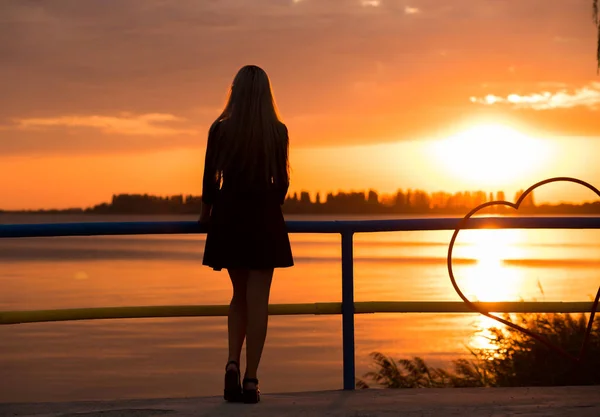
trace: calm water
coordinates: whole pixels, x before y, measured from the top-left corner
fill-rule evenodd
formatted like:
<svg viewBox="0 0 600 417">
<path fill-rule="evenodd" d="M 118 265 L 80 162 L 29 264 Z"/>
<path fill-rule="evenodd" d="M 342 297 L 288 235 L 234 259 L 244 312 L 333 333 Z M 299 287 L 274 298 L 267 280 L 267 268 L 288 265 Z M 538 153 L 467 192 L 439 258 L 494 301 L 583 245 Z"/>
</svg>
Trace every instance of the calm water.
<svg viewBox="0 0 600 417">
<path fill-rule="evenodd" d="M 226 318 L 185 318 L 181 319 L 149 319 L 30 324 L 0 327 L 0 401 L 40 401 L 220 395 L 226 354 Z M 201 265 L 204 236 L 180 236 L 47 238 L 43 239 L 0 239 L 0 310 L 9 310 L 141 305 L 228 304 L 231 291 L 226 272 L 215 272 Z M 455 271 L 466 294 L 480 300 L 536 300 L 588 301 L 599 287 L 600 231 L 539 231 L 507 230 L 503 231 L 469 231 L 460 233 L 455 251 Z M 355 299 L 361 301 L 458 300 L 447 276 L 445 260 L 450 231 L 365 234 L 355 236 Z M 341 316 L 272 317 L 261 369 L 261 387 L 267 392 L 337 389 L 342 385 Z M 359 376 L 370 369 L 369 353 L 376 350 L 398 357 L 422 356 L 433 365 L 441 365 L 466 353 L 465 345 L 477 345 L 482 342 L 473 335 L 474 325 L 490 325 L 476 315 L 385 314 L 356 316 L 357 372 Z M 327 302 L 341 300 L 340 238 L 336 235 L 291 235 L 296 267 L 275 272 L 271 303 Z M 75 221 L 189 220 L 193 217 L 76 217 L 72 216 L 0 215 L 0 223 L 25 223 Z"/>
</svg>

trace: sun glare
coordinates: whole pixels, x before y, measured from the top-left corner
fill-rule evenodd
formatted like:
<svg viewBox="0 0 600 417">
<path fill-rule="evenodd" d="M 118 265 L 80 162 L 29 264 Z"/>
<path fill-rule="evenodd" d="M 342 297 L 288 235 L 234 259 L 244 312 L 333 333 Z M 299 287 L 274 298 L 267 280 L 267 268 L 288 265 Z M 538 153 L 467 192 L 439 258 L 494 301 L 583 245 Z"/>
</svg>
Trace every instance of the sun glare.
<svg viewBox="0 0 600 417">
<path fill-rule="evenodd" d="M 488 185 L 504 185 L 510 181 L 536 171 L 547 161 L 551 147 L 542 141 L 524 134 L 507 126 L 495 124 L 484 124 L 475 126 L 467 130 L 442 140 L 432 142 L 432 151 L 438 162 L 452 174 L 462 179 L 476 180 L 483 186 Z"/>
</svg>

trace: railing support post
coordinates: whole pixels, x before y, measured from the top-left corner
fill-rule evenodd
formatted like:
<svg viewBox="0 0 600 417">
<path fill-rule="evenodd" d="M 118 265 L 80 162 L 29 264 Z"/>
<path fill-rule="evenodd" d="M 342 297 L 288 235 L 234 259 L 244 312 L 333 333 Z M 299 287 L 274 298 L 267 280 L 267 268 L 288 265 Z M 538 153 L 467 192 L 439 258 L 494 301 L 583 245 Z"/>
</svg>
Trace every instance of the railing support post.
<svg viewBox="0 0 600 417">
<path fill-rule="evenodd" d="M 343 347 L 343 384 L 344 390 L 355 390 L 355 352 L 354 319 L 354 285 L 353 262 L 353 232 L 344 230 L 341 234 L 342 264 L 342 325 Z"/>
</svg>

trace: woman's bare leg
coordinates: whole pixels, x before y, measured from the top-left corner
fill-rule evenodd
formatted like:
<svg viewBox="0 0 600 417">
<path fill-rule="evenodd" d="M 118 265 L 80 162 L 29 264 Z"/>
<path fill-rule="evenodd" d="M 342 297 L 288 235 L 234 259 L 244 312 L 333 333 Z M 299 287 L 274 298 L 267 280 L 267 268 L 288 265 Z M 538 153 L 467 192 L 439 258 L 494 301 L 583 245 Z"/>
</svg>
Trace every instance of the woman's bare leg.
<svg viewBox="0 0 600 417">
<path fill-rule="evenodd" d="M 228 315 L 228 333 L 229 361 L 233 360 L 239 364 L 243 344 L 246 336 L 247 318 L 247 285 L 249 274 L 249 270 L 240 270 L 228 269 L 233 288 L 233 294 L 230 305 Z"/>
<path fill-rule="evenodd" d="M 249 274 L 246 293 L 247 307 L 246 350 L 246 359 L 247 363 L 245 377 L 250 378 L 256 378 L 259 365 L 267 333 L 268 317 L 268 308 L 271 284 L 274 270 L 272 268 L 267 270 L 250 270 Z M 247 384 L 246 388 L 251 389 L 255 388 L 255 384 Z"/>
</svg>

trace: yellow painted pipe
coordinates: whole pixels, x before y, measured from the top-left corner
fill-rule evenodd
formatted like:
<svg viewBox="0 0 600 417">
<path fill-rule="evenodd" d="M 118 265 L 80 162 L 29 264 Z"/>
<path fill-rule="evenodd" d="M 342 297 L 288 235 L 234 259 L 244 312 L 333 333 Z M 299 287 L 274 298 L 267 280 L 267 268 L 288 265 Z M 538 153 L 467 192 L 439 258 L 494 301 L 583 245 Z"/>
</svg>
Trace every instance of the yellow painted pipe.
<svg viewBox="0 0 600 417">
<path fill-rule="evenodd" d="M 359 314 L 370 313 L 474 313 L 463 301 L 382 301 L 380 302 L 355 302 L 355 313 Z M 478 306 L 483 310 L 490 312 L 499 313 L 577 313 L 590 312 L 593 306 L 593 302 L 503 302 L 475 302 L 474 304 Z"/>
<path fill-rule="evenodd" d="M 47 322 L 106 319 L 162 318 L 173 317 L 218 317 L 227 316 L 228 305 L 183 305 L 181 306 L 149 306 L 89 308 L 0 312 L 0 325 Z M 409 301 L 383 302 L 355 302 L 355 314 L 384 313 L 473 313 L 466 304 L 460 301 Z M 486 311 L 499 313 L 508 312 L 535 312 L 576 313 L 591 312 L 593 302 L 482 302 L 477 304 L 483 307 Z M 269 306 L 269 315 L 331 315 L 342 314 L 341 302 L 327 302 L 329 303 L 275 304 Z"/>
</svg>

